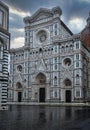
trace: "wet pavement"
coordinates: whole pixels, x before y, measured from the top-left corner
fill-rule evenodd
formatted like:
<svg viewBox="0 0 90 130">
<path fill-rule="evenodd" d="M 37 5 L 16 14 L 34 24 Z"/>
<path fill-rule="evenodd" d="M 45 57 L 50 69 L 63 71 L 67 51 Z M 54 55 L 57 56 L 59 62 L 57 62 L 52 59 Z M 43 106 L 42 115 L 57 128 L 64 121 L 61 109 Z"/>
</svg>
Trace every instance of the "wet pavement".
<svg viewBox="0 0 90 130">
<path fill-rule="evenodd" d="M 9 110 L 7 111 L 0 111 L 0 130 L 90 130 L 90 107 L 65 107 L 41 106 L 10 106 Z"/>
</svg>

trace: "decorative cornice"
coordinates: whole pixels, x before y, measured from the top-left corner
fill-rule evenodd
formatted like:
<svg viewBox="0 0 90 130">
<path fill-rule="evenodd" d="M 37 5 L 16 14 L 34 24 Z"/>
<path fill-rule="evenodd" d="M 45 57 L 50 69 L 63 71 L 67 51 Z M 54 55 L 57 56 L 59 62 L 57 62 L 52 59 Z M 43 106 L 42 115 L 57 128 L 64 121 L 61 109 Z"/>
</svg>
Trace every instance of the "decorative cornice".
<svg viewBox="0 0 90 130">
<path fill-rule="evenodd" d="M 74 41 L 78 39 L 80 39 L 80 33 L 79 34 L 76 34 L 68 37 L 70 37 L 62 38 L 60 37 L 59 36 L 57 37 L 55 36 L 55 37 L 53 37 L 54 40 L 53 41 L 54 43 L 63 43 L 63 42 L 72 41 L 72 40 Z M 56 37 L 56 38 L 55 37 Z"/>
</svg>

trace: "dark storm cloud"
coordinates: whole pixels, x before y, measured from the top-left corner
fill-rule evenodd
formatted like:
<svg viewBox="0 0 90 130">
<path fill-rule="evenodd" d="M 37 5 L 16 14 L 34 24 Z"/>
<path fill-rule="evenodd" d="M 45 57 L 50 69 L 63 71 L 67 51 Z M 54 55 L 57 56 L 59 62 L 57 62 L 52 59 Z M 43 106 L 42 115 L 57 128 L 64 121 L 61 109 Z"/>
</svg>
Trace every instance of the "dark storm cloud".
<svg viewBox="0 0 90 130">
<path fill-rule="evenodd" d="M 64 15 L 67 21 L 73 17 L 78 17 L 81 18 L 79 17 L 84 18 L 86 19 L 88 15 L 88 13 L 90 10 L 90 2 L 85 1 L 83 0 L 84 1 L 80 0 L 67 0 L 67 2 L 62 4 L 64 4 L 63 8 L 64 6 L 63 12 L 64 10 Z"/>
<path fill-rule="evenodd" d="M 63 13 L 65 16 L 66 20 L 69 20 L 70 18 L 75 16 L 80 17 L 84 17 L 86 18 L 88 11 L 89 13 L 90 7 L 90 2 L 87 2 L 87 0 L 4 0 L 4 1 L 17 8 L 21 8 L 19 9 L 26 11 L 31 11 L 29 12 L 34 13 L 38 8 L 43 7 L 51 8 L 55 6 L 60 6 L 62 9 Z"/>
<path fill-rule="evenodd" d="M 26 12 L 24 13 L 30 12 L 31 15 L 40 8 L 42 7 L 47 8 L 52 8 L 56 6 L 60 6 L 60 7 L 62 10 L 62 19 L 66 25 L 70 28 L 73 33 L 77 33 L 81 31 L 81 28 L 84 28 L 82 27 L 86 25 L 84 24 L 83 26 L 83 24 L 87 18 L 88 17 L 88 13 L 90 10 L 90 0 L 2 0 L 0 1 L 4 2 L 10 6 L 10 8 L 15 9 L 19 12 L 21 11 L 22 12 Z M 22 14 L 12 13 L 10 10 L 10 20 L 9 24 L 11 36 L 11 40 L 20 36 L 21 37 L 25 36 L 24 35 L 24 32 L 19 32 L 21 31 L 17 30 L 18 29 L 24 28 L 23 18 L 22 16 L 21 18 Z M 75 25 L 72 26 L 72 22 L 71 24 L 69 24 L 72 20 L 73 19 L 74 19 L 74 23 L 76 18 L 78 18 L 80 24 L 80 19 L 82 21 L 84 21 L 80 26 L 82 26 L 77 28 L 74 26 L 78 26 L 77 25 L 73 26 Z M 27 15 L 28 14 L 24 15 L 27 16 Z M 79 22 L 75 23 L 78 24 L 78 23 Z M 17 29 L 15 29 L 16 27 Z"/>
</svg>

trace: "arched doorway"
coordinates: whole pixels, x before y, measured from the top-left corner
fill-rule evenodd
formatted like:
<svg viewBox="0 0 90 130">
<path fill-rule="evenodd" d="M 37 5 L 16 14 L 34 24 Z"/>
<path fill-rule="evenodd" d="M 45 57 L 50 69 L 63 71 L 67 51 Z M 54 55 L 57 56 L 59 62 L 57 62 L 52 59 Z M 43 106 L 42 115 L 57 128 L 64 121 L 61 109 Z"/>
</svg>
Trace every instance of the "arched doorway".
<svg viewBox="0 0 90 130">
<path fill-rule="evenodd" d="M 22 92 L 18 92 L 18 102 L 21 102 L 22 100 Z"/>
<path fill-rule="evenodd" d="M 65 94 L 66 100 L 67 103 L 71 102 L 71 90 L 66 90 Z"/>
<path fill-rule="evenodd" d="M 17 89 L 17 101 L 20 102 L 22 101 L 22 85 L 19 81 L 16 85 Z"/>
<path fill-rule="evenodd" d="M 39 102 L 45 102 L 45 88 L 39 88 Z"/>
<path fill-rule="evenodd" d="M 46 81 L 46 77 L 43 73 L 39 73 L 36 78 L 39 89 L 39 102 L 45 102 L 46 95 L 45 88 Z"/>
<path fill-rule="evenodd" d="M 66 78 L 64 81 L 64 85 L 66 90 L 65 91 L 65 102 L 69 103 L 70 101 L 71 103 L 72 97 L 72 93 L 71 86 L 72 88 L 72 83 L 70 79 Z"/>
</svg>

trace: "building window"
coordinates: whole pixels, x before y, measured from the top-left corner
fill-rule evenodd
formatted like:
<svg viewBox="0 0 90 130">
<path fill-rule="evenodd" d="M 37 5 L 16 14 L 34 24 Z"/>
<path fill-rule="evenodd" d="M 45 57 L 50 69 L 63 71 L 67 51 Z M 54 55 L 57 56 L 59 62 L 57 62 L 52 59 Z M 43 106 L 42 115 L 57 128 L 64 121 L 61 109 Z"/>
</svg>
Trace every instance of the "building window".
<svg viewBox="0 0 90 130">
<path fill-rule="evenodd" d="M 26 43 L 27 41 L 27 36 L 25 39 Z"/>
<path fill-rule="evenodd" d="M 52 99 L 53 97 L 53 90 L 51 90 L 50 95 Z"/>
<path fill-rule="evenodd" d="M 76 62 L 76 67 L 79 67 L 79 62 Z"/>
<path fill-rule="evenodd" d="M 34 32 L 30 31 L 30 36 L 33 36 L 33 33 Z"/>
<path fill-rule="evenodd" d="M 57 92 L 56 90 L 54 94 L 55 98 L 57 98 Z"/>
<path fill-rule="evenodd" d="M 79 54 L 76 54 L 76 59 L 79 60 Z"/>
<path fill-rule="evenodd" d="M 30 37 L 30 42 L 33 42 L 33 39 L 34 38 Z"/>
<path fill-rule="evenodd" d="M 76 49 L 79 49 L 79 42 L 77 42 L 76 45 Z"/>
<path fill-rule="evenodd" d="M 57 22 L 55 25 L 55 28 L 57 28 Z"/>
<path fill-rule="evenodd" d="M 55 46 L 55 52 L 57 52 L 57 46 Z"/>
<path fill-rule="evenodd" d="M 55 59 L 55 63 L 57 63 L 57 56 Z"/>
<path fill-rule="evenodd" d="M 75 97 L 76 95 L 76 97 L 80 97 L 80 89 L 76 89 Z"/>
<path fill-rule="evenodd" d="M 68 46 L 66 46 L 66 52 L 68 52 Z"/>
<path fill-rule="evenodd" d="M 62 48 L 62 52 L 64 52 L 64 46 L 62 46 L 61 50 Z"/>
<path fill-rule="evenodd" d="M 54 80 L 54 85 L 57 86 L 57 77 L 55 75 Z"/>
<path fill-rule="evenodd" d="M 70 50 L 72 50 L 73 49 L 73 45 L 70 45 Z"/>
<path fill-rule="evenodd" d="M 79 84 L 79 79 L 80 81 L 79 76 L 77 73 L 76 78 L 76 84 Z"/>
<path fill-rule="evenodd" d="M 26 51 L 25 56 L 26 59 L 28 55 Z"/>
<path fill-rule="evenodd" d="M 55 30 L 55 35 L 57 35 L 57 30 Z"/>
<path fill-rule="evenodd" d="M 25 34 L 26 38 L 27 36 L 27 31 Z"/>
<path fill-rule="evenodd" d="M 55 66 L 55 70 L 57 70 L 57 63 Z"/>
</svg>

